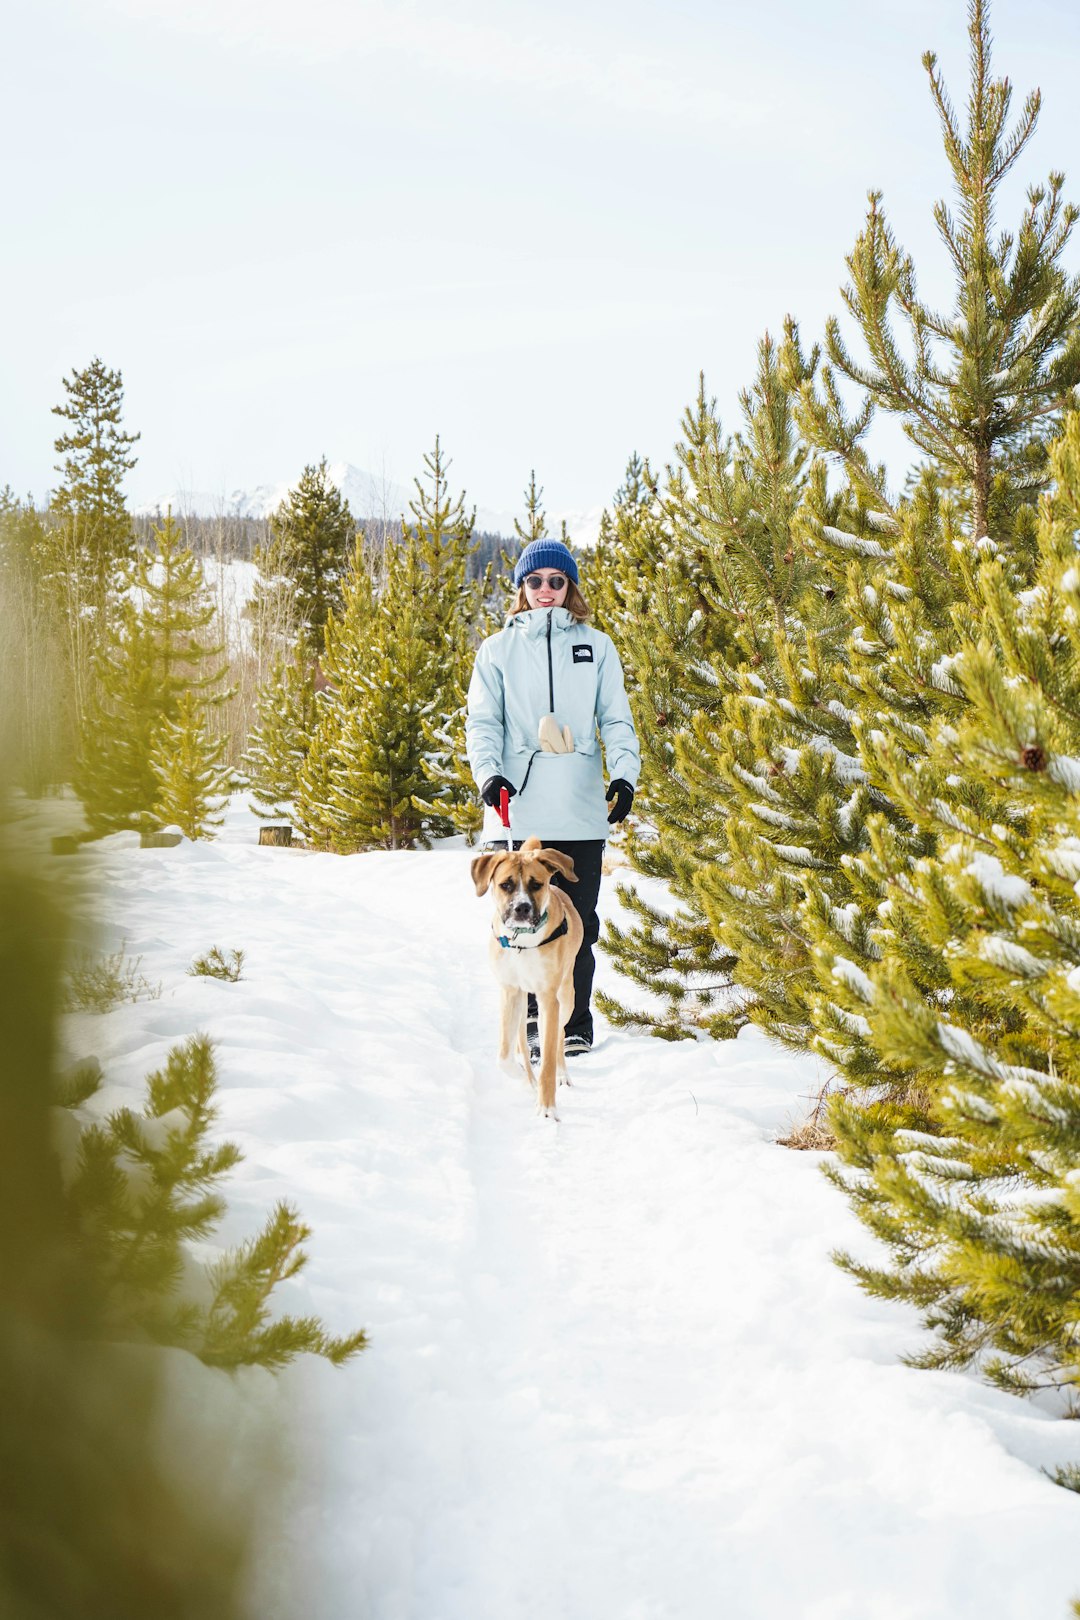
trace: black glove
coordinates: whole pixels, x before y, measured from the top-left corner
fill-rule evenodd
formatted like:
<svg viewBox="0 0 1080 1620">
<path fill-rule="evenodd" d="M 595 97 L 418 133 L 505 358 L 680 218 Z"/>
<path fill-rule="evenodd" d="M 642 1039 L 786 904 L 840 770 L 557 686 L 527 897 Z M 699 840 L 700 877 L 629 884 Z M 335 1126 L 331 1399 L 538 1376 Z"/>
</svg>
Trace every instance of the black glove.
<svg viewBox="0 0 1080 1620">
<path fill-rule="evenodd" d="M 493 775 L 484 782 L 480 790 L 480 795 L 483 802 L 496 810 L 499 808 L 501 792 L 505 789 L 511 798 L 515 795 L 516 789 L 506 778 L 500 775 Z"/>
<path fill-rule="evenodd" d="M 606 791 L 606 799 L 609 805 L 608 824 L 614 824 L 622 822 L 630 812 L 634 797 L 634 789 L 625 779 L 617 778 L 610 783 Z"/>
</svg>

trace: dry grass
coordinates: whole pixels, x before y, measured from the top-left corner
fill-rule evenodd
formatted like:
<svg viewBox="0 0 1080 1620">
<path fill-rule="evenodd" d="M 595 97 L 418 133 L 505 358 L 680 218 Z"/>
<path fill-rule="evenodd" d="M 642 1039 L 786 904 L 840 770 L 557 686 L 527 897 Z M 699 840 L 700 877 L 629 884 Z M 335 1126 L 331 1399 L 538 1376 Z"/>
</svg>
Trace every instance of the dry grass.
<svg viewBox="0 0 1080 1620">
<path fill-rule="evenodd" d="M 833 1151 L 837 1147 L 836 1139 L 826 1123 L 812 1117 L 794 1125 L 787 1135 L 777 1138 L 778 1145 L 800 1151 Z"/>
<path fill-rule="evenodd" d="M 809 1113 L 802 1120 L 792 1124 L 786 1135 L 777 1138 L 778 1145 L 798 1151 L 830 1152 L 836 1149 L 837 1141 L 828 1123 L 827 1114 L 827 1104 L 830 1091 L 828 1082 L 815 1097 L 806 1099 L 813 1104 Z"/>
</svg>

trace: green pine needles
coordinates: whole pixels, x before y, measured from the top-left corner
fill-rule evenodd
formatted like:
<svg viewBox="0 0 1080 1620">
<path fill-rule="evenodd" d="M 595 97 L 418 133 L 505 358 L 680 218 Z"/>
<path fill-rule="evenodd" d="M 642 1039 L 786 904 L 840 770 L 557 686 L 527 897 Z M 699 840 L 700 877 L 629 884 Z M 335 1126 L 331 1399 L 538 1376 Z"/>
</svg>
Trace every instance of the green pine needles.
<svg viewBox="0 0 1080 1620">
<path fill-rule="evenodd" d="M 57 1038 L 63 993 L 62 958 L 69 925 L 59 906 L 55 875 L 46 883 L 22 849 L 6 836 L 0 854 L 0 1021 L 5 1037 L 0 1057 L 0 1373 L 7 1403 L 0 1441 L 0 1611 L 6 1616 L 79 1616 L 86 1620 L 177 1620 L 196 1615 L 231 1620 L 251 1611 L 247 1592 L 256 1521 L 264 1522 L 279 1484 L 280 1460 L 272 1435 L 259 1419 L 252 1430 L 243 1390 L 222 1389 L 224 1380 L 195 1365 L 180 1370 L 147 1346 L 145 1331 L 120 1331 L 113 1304 L 107 1303 L 58 1161 L 57 1107 L 78 1107 L 100 1085 L 101 1069 L 93 1060 L 58 1075 Z M 7 835 L 9 810 L 0 781 L 0 821 Z M 129 1256 L 118 1251 L 106 1270 L 127 1266 Z M 132 1231 L 118 1230 L 117 1244 L 130 1244 Z"/>
<path fill-rule="evenodd" d="M 258 1235 L 204 1269 L 201 1287 L 192 1288 L 190 1243 L 208 1243 L 226 1208 L 218 1185 L 243 1157 L 234 1143 L 209 1141 L 215 1118 L 216 1065 L 210 1040 L 198 1035 L 171 1050 L 163 1068 L 149 1076 L 143 1109 L 122 1108 L 83 1130 L 67 1195 L 78 1224 L 86 1261 L 99 1281 L 103 1314 L 114 1337 L 152 1340 L 189 1349 L 208 1364 L 227 1368 L 253 1364 L 276 1370 L 306 1351 L 340 1364 L 365 1347 L 365 1334 L 332 1337 L 315 1317 L 271 1316 L 272 1290 L 297 1275 L 307 1261 L 303 1245 L 312 1235 L 291 1205 L 280 1201 Z"/>
<path fill-rule="evenodd" d="M 644 887 L 630 899 L 636 926 L 608 937 L 619 967 L 667 1001 L 657 1032 L 682 1033 L 751 1018 L 781 1040 L 826 1056 L 838 1077 L 827 1113 L 837 1151 L 828 1172 L 884 1247 L 878 1265 L 838 1257 L 872 1292 L 913 1302 L 932 1332 L 919 1364 L 978 1367 L 1007 1389 L 1073 1389 L 1080 1381 L 1080 1036 L 1080 415 L 1080 283 L 1062 264 L 1076 216 L 1058 174 L 1031 188 L 1012 231 L 997 227 L 1001 185 L 1025 152 L 1039 113 L 1036 93 L 1010 128 L 1010 85 L 991 76 L 986 4 L 971 0 L 971 84 L 964 118 L 954 110 L 931 55 L 924 60 L 956 196 L 933 215 L 953 272 L 953 306 L 939 313 L 919 298 L 914 264 L 895 239 L 876 191 L 848 264 L 847 325 L 829 322 L 822 351 L 804 349 L 791 319 L 780 344 L 764 339 L 736 433 L 725 438 L 703 390 L 685 420 L 675 466 L 661 482 L 635 461 L 600 539 L 601 611 L 624 647 L 643 746 L 642 815 L 626 846 L 639 875 L 666 877 L 675 910 Z M 882 411 L 901 424 L 919 457 L 899 493 L 867 453 L 867 431 Z M 720 964 L 714 1012 L 691 993 Z"/>
<path fill-rule="evenodd" d="M 228 982 L 237 982 L 241 979 L 245 953 L 240 949 L 224 951 L 214 945 L 207 953 L 194 959 L 188 971 L 191 976 L 212 977 Z"/>
<path fill-rule="evenodd" d="M 474 548 L 472 514 L 449 494 L 447 463 L 438 440 L 425 460 L 426 478 L 417 481 L 411 522 L 403 520 L 399 540 L 389 539 L 378 559 L 358 540 L 344 585 L 341 611 L 326 620 L 321 668 L 326 679 L 315 700 L 315 727 L 295 777 L 294 816 L 309 844 L 344 854 L 367 848 L 412 848 L 458 830 L 476 831 L 475 790 L 459 761 L 463 756 L 465 690 L 483 607 L 484 581 L 467 581 L 467 566 Z"/>
<path fill-rule="evenodd" d="M 1080 569 L 1075 538 L 1080 526 L 1080 417 L 1072 415 L 1051 455 L 1054 492 L 1044 497 L 1038 525 L 1039 563 L 1031 589 L 1016 593 L 996 547 L 984 547 L 973 579 L 972 613 L 947 675 L 964 702 L 961 714 L 934 724 L 917 762 L 884 754 L 878 768 L 891 772 L 931 851 L 907 867 L 881 872 L 879 962 L 866 977 L 847 971 L 828 950 L 821 964 L 843 983 L 874 1048 L 892 1068 L 910 1076 L 921 1095 L 922 1123 L 905 1110 L 866 1109 L 856 1095 L 833 1104 L 843 1163 L 832 1173 L 893 1254 L 892 1271 L 845 1262 L 873 1291 L 915 1299 L 938 1334 L 920 1364 L 962 1365 L 976 1358 L 995 1382 L 1022 1389 L 1080 1382 L 1076 1351 L 1080 1294 L 1080 966 L 1080 637 Z"/>
<path fill-rule="evenodd" d="M 214 635 L 216 608 L 207 591 L 200 562 L 184 544 L 178 527 L 170 515 L 155 530 L 155 550 L 139 554 L 129 593 L 120 600 L 94 655 L 92 692 L 82 730 L 75 784 L 93 834 L 99 835 L 126 828 L 150 829 L 175 821 L 192 837 L 205 836 L 216 823 L 214 800 L 227 789 L 229 778 L 221 764 L 224 743 L 211 734 L 210 717 L 226 701 L 224 648 Z"/>
</svg>

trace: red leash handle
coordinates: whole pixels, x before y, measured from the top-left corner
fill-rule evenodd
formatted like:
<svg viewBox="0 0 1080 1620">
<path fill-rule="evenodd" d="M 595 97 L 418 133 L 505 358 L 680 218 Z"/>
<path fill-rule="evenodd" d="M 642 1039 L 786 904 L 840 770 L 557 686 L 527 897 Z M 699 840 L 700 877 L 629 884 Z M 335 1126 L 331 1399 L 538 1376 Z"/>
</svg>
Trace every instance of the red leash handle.
<svg viewBox="0 0 1080 1620">
<path fill-rule="evenodd" d="M 509 810 L 510 794 L 505 787 L 500 790 L 499 813 L 501 821 L 506 830 L 508 847 L 512 846 Z"/>
</svg>

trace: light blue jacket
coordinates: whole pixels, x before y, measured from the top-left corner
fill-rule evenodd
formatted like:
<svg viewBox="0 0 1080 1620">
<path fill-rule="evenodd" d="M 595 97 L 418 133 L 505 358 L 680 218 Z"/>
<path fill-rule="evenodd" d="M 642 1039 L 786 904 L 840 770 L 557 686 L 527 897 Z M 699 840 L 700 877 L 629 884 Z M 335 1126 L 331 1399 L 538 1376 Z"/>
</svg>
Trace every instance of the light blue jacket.
<svg viewBox="0 0 1080 1620">
<path fill-rule="evenodd" d="M 512 616 L 504 630 L 486 639 L 478 650 L 468 694 L 466 745 L 470 768 L 479 788 L 494 774 L 504 775 L 518 790 L 509 807 L 513 833 L 516 839 L 534 835 L 553 840 L 603 840 L 609 835 L 601 743 L 605 751 L 608 780 L 623 778 L 636 788 L 640 767 L 640 754 L 617 651 L 608 635 L 576 620 L 566 607 L 525 611 Z M 538 723 L 549 712 L 570 728 L 576 745 L 573 754 L 551 754 L 540 750 Z"/>
</svg>

